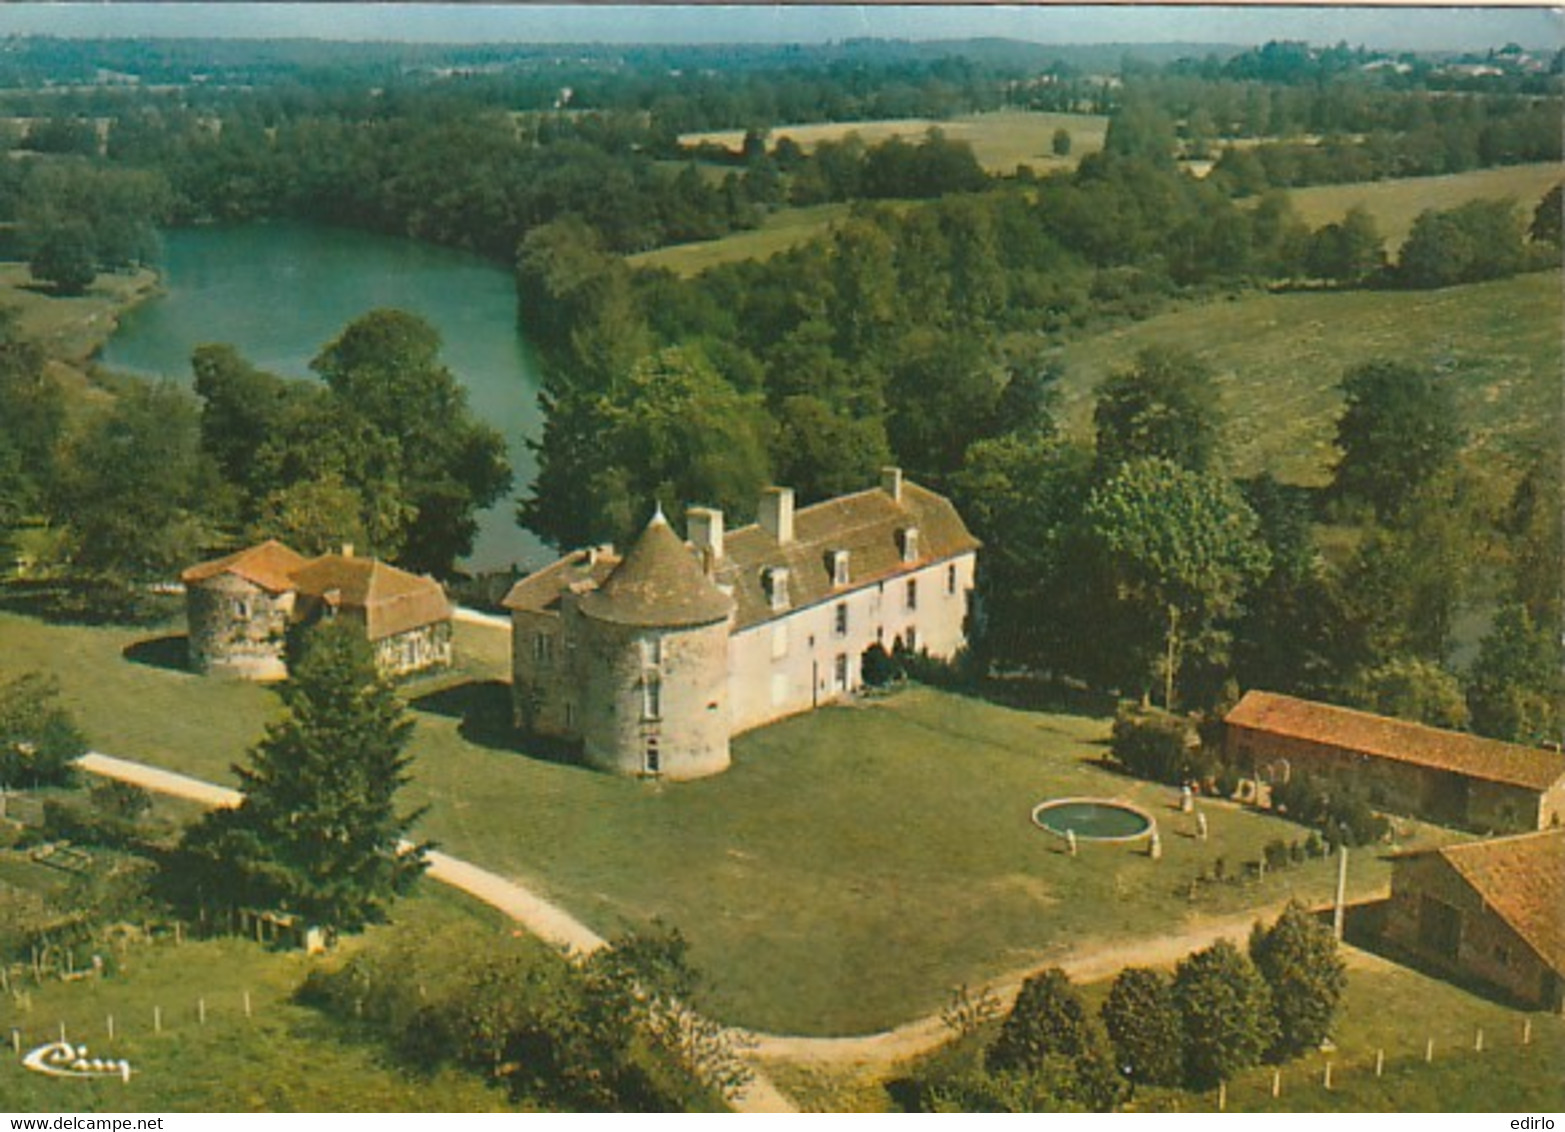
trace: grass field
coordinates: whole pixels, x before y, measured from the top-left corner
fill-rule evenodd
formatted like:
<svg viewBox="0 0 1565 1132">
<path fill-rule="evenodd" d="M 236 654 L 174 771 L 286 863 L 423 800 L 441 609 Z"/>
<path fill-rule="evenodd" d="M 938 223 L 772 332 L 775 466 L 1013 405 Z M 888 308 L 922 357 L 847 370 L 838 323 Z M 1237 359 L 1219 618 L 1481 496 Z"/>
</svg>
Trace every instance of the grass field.
<svg viewBox="0 0 1565 1132">
<path fill-rule="evenodd" d="M 1062 411 L 1071 430 L 1081 436 L 1090 434 L 1093 388 L 1113 371 L 1127 367 L 1144 346 L 1176 346 L 1196 353 L 1214 369 L 1229 422 L 1227 433 L 1232 468 L 1241 475 L 1269 469 L 1282 478 L 1304 483 L 1323 484 L 1336 457 L 1332 436 L 1341 405 L 1337 387 L 1346 368 L 1372 359 L 1395 359 L 1433 368 L 1453 383 L 1471 445 L 1489 456 L 1501 454 L 1515 441 L 1557 443 L 1561 427 L 1560 382 L 1565 305 L 1559 273 L 1548 271 L 1490 283 L 1419 292 L 1370 291 L 1257 294 L 1182 309 L 1070 343 L 1059 354 L 1065 370 Z"/>
<path fill-rule="evenodd" d="M 832 123 L 812 123 L 776 126 L 770 131 L 769 144 L 788 136 L 807 152 L 822 141 L 836 141 L 854 133 L 871 146 L 895 137 L 916 143 L 932 129 L 941 130 L 949 140 L 969 143 L 979 163 L 990 172 L 1010 176 L 1020 164 L 1030 165 L 1038 174 L 1073 168 L 1082 156 L 1101 150 L 1109 121 L 1105 116 L 1049 113 L 1012 110 L 963 115 L 944 120 L 903 119 Z M 712 142 L 737 152 L 743 143 L 743 129 L 680 135 L 681 144 L 689 146 Z M 1073 142 L 1069 156 L 1056 158 L 1051 147 L 1054 133 L 1062 128 L 1070 132 Z"/>
<path fill-rule="evenodd" d="M 768 214 L 757 229 L 738 232 L 713 240 L 664 247 L 626 257 L 628 263 L 635 267 L 662 268 L 684 277 L 691 277 L 717 265 L 748 260 L 762 261 L 778 253 L 803 244 L 825 233 L 835 221 L 847 215 L 852 206 L 846 202 L 799 208 L 785 208 Z"/>
<path fill-rule="evenodd" d="M 5 1030 L 19 1029 L 22 1051 L 58 1039 L 63 1022 L 68 1040 L 88 1046 L 89 1056 L 129 1060 L 133 1071 L 130 1081 L 56 1079 L 29 1072 L 13 1055 L 0 1058 L 0 1106 L 15 1112 L 438 1111 L 513 1111 L 505 1095 L 466 1073 L 450 1070 L 415 1075 L 389 1062 L 379 1045 L 355 1039 L 347 1028 L 316 1011 L 291 1002 L 292 995 L 316 961 L 296 952 L 280 953 L 240 939 L 175 942 L 167 937 L 110 950 L 107 977 L 74 982 L 19 983 L 20 997 L 8 997 Z M 509 931 L 491 911 L 439 886 L 429 885 L 423 894 L 398 906 L 396 924 L 371 930 L 365 941 L 387 932 L 459 924 L 475 934 Z M 108 1016 L 114 1016 L 115 1038 L 108 1037 Z M 154 1008 L 161 1009 L 161 1030 L 156 1028 Z M 248 992 L 251 1015 L 243 1010 Z"/>
<path fill-rule="evenodd" d="M 14 310 L 23 336 L 36 341 L 51 359 L 78 365 L 85 363 L 111 337 L 118 313 L 153 294 L 157 285 L 157 274 L 145 268 L 133 272 L 100 274 L 84 296 L 59 298 L 35 286 L 26 264 L 0 261 L 0 307 Z"/>
<path fill-rule="evenodd" d="M 1289 195 L 1302 219 L 1312 228 L 1341 220 L 1350 208 L 1360 205 L 1371 212 L 1387 242 L 1388 251 L 1395 253 L 1407 236 L 1417 215 L 1428 209 L 1448 209 L 1474 199 L 1514 199 L 1530 224 L 1532 211 L 1548 190 L 1565 178 L 1565 167 L 1546 163 L 1475 170 L 1459 174 L 1340 185 L 1329 185 L 1289 190 Z"/>
<path fill-rule="evenodd" d="M 433 806 L 421 831 L 453 853 L 535 886 L 605 935 L 660 917 L 684 931 L 716 990 L 714 1007 L 728 1020 L 780 1032 L 848 1033 L 895 1024 L 942 1005 L 951 986 L 989 979 L 1098 942 L 1136 938 L 1298 896 L 1314 902 L 1329 897 L 1333 870 L 1322 861 L 1272 875 L 1261 884 L 1208 886 L 1191 902 L 1188 881 L 1222 855 L 1232 873 L 1275 838 L 1297 839 L 1299 828 L 1227 805 L 1211 808 L 1212 841 L 1198 842 L 1170 810 L 1171 790 L 1119 777 L 1098 766 L 1109 721 L 1086 716 L 1024 711 L 920 688 L 862 706 L 827 709 L 738 739 L 733 770 L 710 780 L 671 786 L 614 777 L 520 753 L 505 730 L 504 634 L 462 625 L 458 642 L 473 658 L 468 676 L 418 686 L 413 799 Z M 127 661 L 123 653 L 156 632 L 47 626 L 16 614 L 0 614 L 7 667 L 51 669 L 94 743 L 106 751 L 225 782 L 276 706 L 273 693 L 249 685 L 196 678 L 170 667 Z M 1155 811 L 1164 825 L 1164 858 L 1156 863 L 1132 848 L 1095 846 L 1075 860 L 1028 821 L 1033 802 L 1067 794 L 1123 795 Z M 1385 883 L 1386 865 L 1367 860 L 1354 871 L 1355 891 L 1373 891 Z"/>
</svg>

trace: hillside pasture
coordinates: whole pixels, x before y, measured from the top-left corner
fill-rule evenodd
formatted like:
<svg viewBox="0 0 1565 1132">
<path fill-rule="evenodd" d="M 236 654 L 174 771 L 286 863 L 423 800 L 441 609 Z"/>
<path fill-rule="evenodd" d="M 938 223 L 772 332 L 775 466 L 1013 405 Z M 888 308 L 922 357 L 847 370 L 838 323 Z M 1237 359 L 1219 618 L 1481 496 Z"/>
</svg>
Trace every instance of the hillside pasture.
<svg viewBox="0 0 1565 1132">
<path fill-rule="evenodd" d="M 1474 199 L 1513 199 L 1529 224 L 1532 213 L 1548 190 L 1565 179 L 1565 168 L 1555 164 L 1543 163 L 1475 170 L 1458 174 L 1289 189 L 1289 195 L 1300 217 L 1312 228 L 1339 221 L 1355 205 L 1370 211 L 1387 243 L 1387 251 L 1394 255 L 1406 238 L 1417 216 L 1427 209 L 1447 210 Z"/>
<path fill-rule="evenodd" d="M 667 270 L 683 277 L 692 277 L 710 268 L 725 264 L 750 260 L 763 261 L 778 253 L 806 243 L 827 233 L 833 224 L 848 214 L 852 206 L 847 203 L 833 203 L 800 208 L 784 208 L 768 214 L 758 228 L 734 233 L 717 239 L 664 247 L 625 257 L 630 266 Z"/>
<path fill-rule="evenodd" d="M 1020 165 L 1030 165 L 1038 174 L 1074 168 L 1082 156 L 1101 150 L 1109 121 L 1106 116 L 1009 110 L 956 116 L 946 120 L 904 119 L 782 125 L 771 128 L 767 144 L 774 145 L 781 137 L 789 137 L 808 153 L 821 141 L 837 141 L 856 133 L 869 146 L 897 137 L 914 144 L 935 128 L 950 140 L 969 143 L 979 163 L 990 173 L 1011 176 Z M 736 152 L 742 147 L 745 130 L 728 130 L 680 135 L 681 145 L 717 144 Z M 1062 127 L 1072 135 L 1072 147 L 1068 157 L 1055 157 L 1052 147 L 1053 134 Z"/>
<path fill-rule="evenodd" d="M 1335 421 L 1342 408 L 1338 385 L 1347 368 L 1373 359 L 1397 359 L 1436 370 L 1454 385 L 1471 450 L 1486 457 L 1504 457 L 1516 447 L 1558 443 L 1561 427 L 1560 382 L 1565 305 L 1559 273 L 1546 271 L 1494 282 L 1427 291 L 1323 291 L 1242 295 L 1227 301 L 1188 307 L 1076 341 L 1063 348 L 1062 412 L 1071 433 L 1090 437 L 1094 389 L 1107 375 L 1132 365 L 1138 352 L 1146 347 L 1175 347 L 1195 353 L 1214 370 L 1227 417 L 1228 455 L 1233 472 L 1245 476 L 1267 470 L 1287 481 L 1317 485 L 1326 483 L 1335 460 Z"/>
</svg>

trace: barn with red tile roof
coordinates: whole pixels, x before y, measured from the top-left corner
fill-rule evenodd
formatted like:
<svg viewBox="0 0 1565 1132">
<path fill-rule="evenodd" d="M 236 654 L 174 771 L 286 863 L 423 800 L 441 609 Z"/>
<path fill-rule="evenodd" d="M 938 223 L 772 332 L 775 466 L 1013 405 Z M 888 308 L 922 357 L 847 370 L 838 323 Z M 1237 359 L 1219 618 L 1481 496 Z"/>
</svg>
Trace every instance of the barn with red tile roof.
<svg viewBox="0 0 1565 1132">
<path fill-rule="evenodd" d="M 1556 751 L 1513 744 L 1264 691 L 1251 691 L 1226 715 L 1225 745 L 1229 761 L 1254 769 L 1263 780 L 1278 781 L 1300 772 L 1349 776 L 1379 808 L 1482 830 L 1509 832 L 1547 828 L 1565 821 L 1565 756 Z"/>
<path fill-rule="evenodd" d="M 1384 938 L 1444 971 L 1497 986 L 1526 1005 L 1558 1010 L 1565 1006 L 1565 829 L 1550 830 L 1411 852 L 1393 858 L 1392 892 L 1386 913 Z"/>
</svg>

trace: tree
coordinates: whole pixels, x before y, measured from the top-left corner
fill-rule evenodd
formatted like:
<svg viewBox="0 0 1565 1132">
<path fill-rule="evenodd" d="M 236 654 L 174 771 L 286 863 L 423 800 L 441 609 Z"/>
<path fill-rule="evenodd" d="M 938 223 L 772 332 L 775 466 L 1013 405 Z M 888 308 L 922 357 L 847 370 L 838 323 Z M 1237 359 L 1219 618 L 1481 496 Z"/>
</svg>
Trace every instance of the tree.
<svg viewBox="0 0 1565 1132">
<path fill-rule="evenodd" d="M 1219 450 L 1223 421 L 1211 373 L 1195 356 L 1180 350 L 1149 347 L 1140 352 L 1133 367 L 1113 374 L 1098 387 L 1094 419 L 1099 465 L 1107 472 L 1138 458 L 1159 457 L 1193 471 L 1206 471 L 1214 465 Z"/>
<path fill-rule="evenodd" d="M 1057 129 L 1052 136 L 1051 147 L 1053 154 L 1057 157 L 1065 157 L 1069 155 L 1072 149 L 1072 136 L 1069 130 L 1062 127 Z"/>
<path fill-rule="evenodd" d="M 1565 225 L 1565 182 L 1556 185 L 1546 193 L 1535 210 L 1529 230 L 1530 239 L 1537 243 L 1558 245 L 1562 244 L 1562 229 Z"/>
<path fill-rule="evenodd" d="M 1383 520 L 1397 517 L 1424 486 L 1453 465 L 1464 440 L 1450 387 L 1429 371 L 1396 361 L 1373 361 L 1347 371 L 1340 385 L 1345 405 L 1337 424 L 1336 443 L 1341 452 L 1331 489 L 1338 496 L 1367 502 Z"/>
<path fill-rule="evenodd" d="M 1269 561 L 1267 547 L 1257 536 L 1257 517 L 1230 481 L 1182 468 L 1166 459 L 1139 459 L 1123 466 L 1113 478 L 1093 491 L 1086 508 L 1086 524 L 1124 598 L 1147 611 L 1149 619 L 1160 614 L 1163 625 L 1162 673 L 1164 707 L 1173 708 L 1179 673 L 1188 655 L 1212 660 L 1222 657 L 1228 641 L 1218 622 L 1234 614 L 1247 588 L 1265 572 Z"/>
<path fill-rule="evenodd" d="M 210 543 L 212 529 L 228 510 L 228 499 L 215 466 L 201 449 L 196 403 L 186 391 L 169 382 L 150 384 L 135 381 L 68 438 L 60 454 L 58 471 L 49 502 L 50 513 L 66 528 L 68 560 L 79 578 L 106 585 L 165 580 L 194 559 Z"/>
<path fill-rule="evenodd" d="M 1416 218 L 1398 258 L 1397 275 L 1406 287 L 1432 288 L 1505 277 L 1516 273 L 1526 263 L 1522 221 L 1513 201 L 1478 199 L 1445 211 L 1427 210 Z"/>
<path fill-rule="evenodd" d="M 1319 1046 L 1328 1036 L 1346 984 L 1346 968 L 1336 939 L 1328 926 L 1296 901 L 1291 901 L 1269 930 L 1256 923 L 1249 941 L 1249 956 L 1269 988 L 1276 1029 L 1270 1054 L 1280 1057 L 1292 1057 Z"/>
<path fill-rule="evenodd" d="M 62 296 L 76 296 L 85 293 L 97 276 L 96 255 L 91 227 L 83 221 L 71 220 L 51 226 L 38 237 L 36 246 L 29 260 L 29 269 L 35 279 L 52 285 L 56 293 Z"/>
<path fill-rule="evenodd" d="M 288 715 L 270 726 L 245 766 L 235 766 L 243 799 L 237 808 L 213 811 L 185 837 L 183 858 L 204 890 L 199 897 L 208 905 L 288 911 L 332 934 L 356 932 L 385 918 L 393 898 L 406 894 L 426 866 L 427 843 L 405 848 L 401 841 L 423 811 L 398 812 L 395 795 L 407 784 L 412 723 L 391 686 L 378 674 L 362 628 L 347 620 L 328 620 L 304 632 L 290 664 L 290 676 L 281 691 Z"/>
<path fill-rule="evenodd" d="M 1354 206 L 1346 215 L 1342 223 L 1325 225 L 1312 235 L 1306 255 L 1306 269 L 1311 276 L 1349 285 L 1359 284 L 1379 273 L 1385 265 L 1384 238 L 1379 232 L 1373 215 L 1361 206 Z"/>
<path fill-rule="evenodd" d="M 1168 978 L 1153 969 L 1132 967 L 1125 969 L 1117 976 L 1101 1009 L 1101 1017 L 1114 1048 L 1119 1069 L 1133 1084 L 1172 1085 L 1179 1083 L 1183 1068 L 1182 1037 L 1179 1015 Z"/>
<path fill-rule="evenodd" d="M 61 704 L 58 685 L 54 679 L 39 673 L 27 673 L 0 681 L 0 788 L 33 787 L 65 784 L 70 780 L 73 762 L 87 752 L 87 744 L 67 709 Z"/>
<path fill-rule="evenodd" d="M 1047 1057 L 1054 1055 L 1075 1058 L 1084 1052 L 1090 1044 L 1090 1016 L 1078 993 L 1062 969 L 1052 968 L 1026 980 L 995 1041 L 986 1051 L 985 1064 L 990 1071 L 999 1072 L 1016 1069 L 1033 1070 L 1041 1067 Z"/>
<path fill-rule="evenodd" d="M 1224 939 L 1187 957 L 1176 967 L 1171 992 L 1180 1017 L 1183 1037 L 1185 1082 L 1194 1088 L 1208 1088 L 1231 1078 L 1239 1070 L 1258 1063 L 1278 1038 L 1268 985 L 1248 958 L 1230 941 Z"/>
<path fill-rule="evenodd" d="M 310 363 L 339 401 L 370 423 L 381 436 L 396 443 L 399 456 L 398 478 L 404 501 L 411 513 L 399 562 L 411 571 L 449 575 L 457 558 L 470 552 L 477 529 L 475 512 L 494 503 L 512 484 L 502 435 L 472 415 L 465 392 L 439 358 L 441 344 L 438 332 L 422 318 L 402 311 L 381 309 L 355 320 Z"/>
<path fill-rule="evenodd" d="M 1376 713 L 1447 729 L 1461 729 L 1467 726 L 1469 714 L 1460 684 L 1456 676 L 1436 662 L 1418 657 L 1399 655 L 1358 672 L 1346 688 L 1347 697 L 1353 706 Z"/>
<path fill-rule="evenodd" d="M 0 309 L 0 526 L 8 525 L 29 514 L 39 511 L 53 474 L 55 451 L 66 424 L 67 413 L 64 390 L 45 369 L 45 354 L 37 344 L 19 336 L 13 312 Z"/>
<path fill-rule="evenodd" d="M 1478 654 L 1469 669 L 1466 696 L 1474 732 L 1512 742 L 1539 745 L 1562 742 L 1565 733 L 1565 659 L 1557 633 L 1546 624 L 1535 623 L 1524 604 L 1512 602 L 1500 608 L 1480 645 Z"/>
</svg>

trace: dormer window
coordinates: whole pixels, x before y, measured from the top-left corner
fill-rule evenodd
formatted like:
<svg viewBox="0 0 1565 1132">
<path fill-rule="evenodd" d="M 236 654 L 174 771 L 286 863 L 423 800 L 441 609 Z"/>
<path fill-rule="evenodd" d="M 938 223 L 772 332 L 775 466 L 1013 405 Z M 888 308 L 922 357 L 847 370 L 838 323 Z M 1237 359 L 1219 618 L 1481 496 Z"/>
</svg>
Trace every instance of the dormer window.
<svg viewBox="0 0 1565 1132">
<path fill-rule="evenodd" d="M 850 583 L 849 551 L 843 550 L 835 550 L 830 553 L 829 558 L 832 580 L 833 587 L 847 587 Z"/>
<path fill-rule="evenodd" d="M 919 558 L 919 529 L 911 526 L 902 529 L 899 534 L 902 563 L 911 563 Z"/>
<path fill-rule="evenodd" d="M 785 610 L 790 605 L 789 590 L 789 571 L 781 566 L 763 571 L 762 577 L 763 587 L 766 593 L 771 611 Z"/>
</svg>

